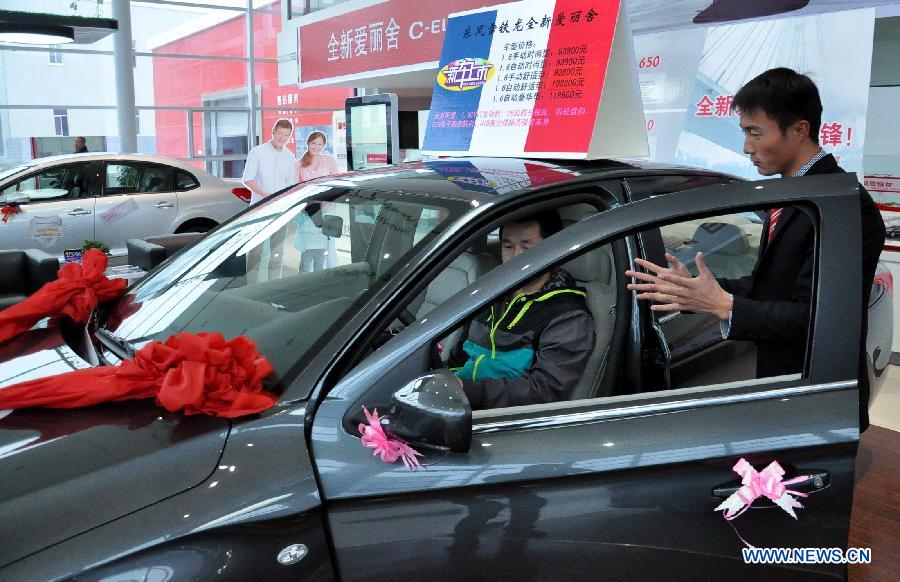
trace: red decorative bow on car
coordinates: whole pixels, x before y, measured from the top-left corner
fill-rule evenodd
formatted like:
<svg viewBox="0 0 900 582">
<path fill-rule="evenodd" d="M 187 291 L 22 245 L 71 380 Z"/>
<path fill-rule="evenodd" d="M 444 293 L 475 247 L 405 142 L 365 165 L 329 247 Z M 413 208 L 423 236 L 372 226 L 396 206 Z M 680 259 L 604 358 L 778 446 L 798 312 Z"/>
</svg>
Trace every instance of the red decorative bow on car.
<svg viewBox="0 0 900 582">
<path fill-rule="evenodd" d="M 2 213 L 2 222 L 5 223 L 8 221 L 11 216 L 20 212 L 19 206 L 3 206 L 0 210 Z"/>
<path fill-rule="evenodd" d="M 243 336 L 227 341 L 218 333 L 179 333 L 163 343 L 151 342 L 137 352 L 133 360 L 124 360 L 120 365 L 84 369 L 21 383 L 0 389 L 0 410 L 37 407 L 52 408 L 79 408 L 107 402 L 155 397 L 157 404 L 171 412 L 182 411 L 185 415 L 202 414 L 230 418 L 257 413 L 277 403 L 277 396 L 263 390 L 261 381 L 273 371 L 271 363 L 257 352 L 254 342 Z"/>
<path fill-rule="evenodd" d="M 47 283 L 25 300 L 0 312 L 0 343 L 6 342 L 26 331 L 44 317 L 56 317 L 65 316 L 80 324 L 87 322 L 93 309 L 101 303 L 115 299 L 124 293 L 128 282 L 123 279 L 109 279 L 104 274 L 108 259 L 106 254 L 96 249 L 89 249 L 84 254 L 81 264 L 73 263 L 67 264 L 60 269 L 57 280 Z"/>
</svg>

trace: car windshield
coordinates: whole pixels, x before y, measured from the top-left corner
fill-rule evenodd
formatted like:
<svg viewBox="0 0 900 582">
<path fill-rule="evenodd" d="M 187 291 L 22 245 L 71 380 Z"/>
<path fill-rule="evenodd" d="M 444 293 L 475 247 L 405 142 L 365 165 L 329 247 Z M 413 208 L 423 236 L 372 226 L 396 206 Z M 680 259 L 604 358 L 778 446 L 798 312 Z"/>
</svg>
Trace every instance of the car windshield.
<svg viewBox="0 0 900 582">
<path fill-rule="evenodd" d="M 323 338 L 329 337 L 406 262 L 408 258 L 471 206 L 463 201 L 422 194 L 389 193 L 325 185 L 310 185 L 262 203 L 206 236 L 132 289 L 131 296 L 120 302 L 105 319 L 106 333 L 136 349 L 151 341 L 162 341 L 179 332 L 221 332 L 227 340 L 242 334 L 255 341 L 261 354 L 273 363 L 277 377 L 283 378 L 292 367 L 308 362 Z"/>
<path fill-rule="evenodd" d="M 24 164 L 13 167 L 6 170 L 0 171 L 0 181 L 1 181 L 11 176 L 29 169 L 35 166 L 37 164 L 29 163 Z"/>
</svg>

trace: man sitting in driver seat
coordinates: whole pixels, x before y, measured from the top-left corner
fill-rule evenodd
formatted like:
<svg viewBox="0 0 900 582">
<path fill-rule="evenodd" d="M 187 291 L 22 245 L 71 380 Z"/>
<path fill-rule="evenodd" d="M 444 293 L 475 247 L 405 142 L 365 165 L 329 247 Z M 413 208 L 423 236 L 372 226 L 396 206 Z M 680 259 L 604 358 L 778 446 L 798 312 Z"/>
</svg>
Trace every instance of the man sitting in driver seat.
<svg viewBox="0 0 900 582">
<path fill-rule="evenodd" d="M 482 409 L 552 402 L 567 399 L 578 383 L 595 343 L 595 332 L 592 317 L 586 305 L 584 289 L 576 287 L 574 278 L 562 268 L 556 268 L 524 283 L 524 285 L 476 316 L 467 327 L 466 332 L 451 353 L 449 365 L 460 381 L 473 409 Z M 501 226 L 502 262 L 510 260 L 563 228 L 557 211 L 550 210 Z"/>
</svg>

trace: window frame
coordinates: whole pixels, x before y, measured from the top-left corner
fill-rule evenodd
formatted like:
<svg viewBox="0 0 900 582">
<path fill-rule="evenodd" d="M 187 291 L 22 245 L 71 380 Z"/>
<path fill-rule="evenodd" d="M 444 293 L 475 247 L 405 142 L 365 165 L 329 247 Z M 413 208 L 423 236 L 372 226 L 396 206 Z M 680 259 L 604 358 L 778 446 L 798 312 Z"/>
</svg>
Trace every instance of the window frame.
<svg viewBox="0 0 900 582">
<path fill-rule="evenodd" d="M 165 164 L 150 162 L 130 160 L 104 160 L 99 192 L 97 196 L 102 198 L 121 195 L 136 196 L 159 194 L 167 194 L 175 192 L 173 186 L 174 168 Z M 114 165 L 117 166 L 134 166 L 140 171 L 136 178 L 136 186 L 134 191 L 115 191 L 111 192 L 108 185 L 109 167 Z M 146 168 L 157 167 L 165 169 L 167 173 L 167 183 L 165 189 L 157 192 L 140 192 L 140 188 Z"/>
<path fill-rule="evenodd" d="M 87 167 L 88 175 L 92 174 L 94 166 L 94 161 L 68 161 L 68 162 L 51 165 L 36 169 L 24 176 L 12 180 L 4 190 L 10 186 L 15 185 L 17 189 L 13 192 L 21 192 L 19 185 L 25 181 L 30 180 L 47 171 L 83 164 Z M 77 197 L 66 197 L 30 200 L 28 205 L 51 202 L 72 201 L 92 197 L 93 182 L 94 178 L 90 176 L 90 182 L 85 190 Z"/>
<path fill-rule="evenodd" d="M 55 135 L 58 136 L 65 137 L 69 136 L 68 117 L 68 109 L 62 108 L 53 108 L 52 113 L 54 121 Z"/>
<path fill-rule="evenodd" d="M 587 245 L 568 248 L 576 234 L 564 235 L 566 231 L 527 261 L 534 272 L 519 274 L 516 269 L 526 270 L 518 263 L 499 266 L 512 273 L 489 273 L 486 287 L 505 275 L 510 281 L 476 302 L 462 303 L 463 293 L 436 308 L 429 324 L 402 331 L 378 352 L 362 361 L 337 379 L 327 392 L 323 388 L 332 378 L 327 371 L 311 397 L 317 400 L 327 393 L 329 398 L 349 401 L 346 414 L 350 415 L 384 373 L 379 371 L 396 367 L 422 349 L 422 337 L 427 337 L 429 343 L 442 337 L 506 291 L 540 271 L 571 260 L 577 251 L 587 246 L 594 248 L 638 232 L 677 221 L 744 211 L 771 204 L 776 194 L 778 204 L 805 207 L 812 212 L 816 231 L 813 294 L 818 301 L 812 305 L 804 374 L 591 399 L 480 411 L 474 417 L 473 429 L 476 433 L 527 427 L 535 428 L 535 423 L 566 423 L 590 420 L 597 410 L 601 416 L 632 417 L 635 408 L 621 404 L 635 399 L 648 400 L 650 406 L 674 410 L 727 403 L 735 399 L 771 399 L 782 393 L 799 394 L 850 388 L 850 376 L 855 387 L 857 359 L 848 356 L 856 343 L 848 340 L 851 335 L 838 333 L 846 322 L 837 322 L 821 314 L 847 301 L 836 297 L 858 296 L 859 278 L 830 276 L 828 286 L 821 285 L 822 270 L 834 269 L 847 254 L 847 235 L 833 234 L 827 241 L 821 236 L 823 215 L 828 214 L 828 223 L 836 223 L 847 201 L 819 194 L 836 191 L 818 177 L 807 179 L 808 188 L 782 184 L 765 192 L 757 192 L 750 184 L 718 185 L 695 191 L 674 193 L 670 199 L 649 200 L 643 204 L 627 204 L 621 208 L 633 212 L 616 224 L 619 213 L 612 209 L 569 228 L 604 228 L 608 233 Z M 722 187 L 735 190 L 744 198 L 734 195 L 719 199 Z M 638 205 L 643 213 L 639 221 L 632 207 Z M 440 312 L 454 309 L 458 311 L 451 318 Z M 698 196 L 698 203 L 686 200 L 684 196 Z M 683 400 L 686 394 L 699 396 Z M 545 257 L 553 252 L 553 260 Z"/>
<path fill-rule="evenodd" d="M 173 167 L 173 191 L 178 192 L 185 192 L 199 188 L 201 186 L 200 182 L 195 175 L 188 171 L 181 168 Z M 183 174 L 189 177 L 193 182 L 192 186 L 185 188 L 178 187 L 178 174 Z"/>
<path fill-rule="evenodd" d="M 378 300 L 385 306 L 382 313 L 376 315 L 358 335 L 353 344 L 332 360 L 332 366 L 316 383 L 313 394 L 335 386 L 348 376 L 369 356 L 371 345 L 427 287 L 438 276 L 464 251 L 477 243 L 480 237 L 499 228 L 502 224 L 544 209 L 557 208 L 584 202 L 597 206 L 603 204 L 609 207 L 620 204 L 621 189 L 619 180 L 592 180 L 537 192 L 526 198 L 516 196 L 510 198 L 511 204 L 503 204 L 501 199 L 491 206 L 486 216 L 472 221 L 451 236 L 453 252 L 436 252 L 436 259 L 432 264 L 424 263 L 422 272 L 415 272 L 406 280 L 396 282 L 398 298 L 392 297 Z M 423 257 L 433 253 L 435 248 L 444 246 L 445 236 L 431 240 L 409 264 L 422 263 Z M 443 337 L 453 330 L 452 325 L 437 337 Z"/>
</svg>

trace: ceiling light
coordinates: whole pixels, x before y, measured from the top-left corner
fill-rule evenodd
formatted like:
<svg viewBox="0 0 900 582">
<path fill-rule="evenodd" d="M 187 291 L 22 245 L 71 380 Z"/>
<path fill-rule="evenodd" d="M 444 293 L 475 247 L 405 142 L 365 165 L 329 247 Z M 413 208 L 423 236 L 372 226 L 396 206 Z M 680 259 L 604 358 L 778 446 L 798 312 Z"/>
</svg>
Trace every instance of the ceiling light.
<svg viewBox="0 0 900 582">
<path fill-rule="evenodd" d="M 0 42 L 9 42 L 13 43 L 46 45 L 70 43 L 74 42 L 74 29 L 66 26 L 59 26 L 0 22 Z"/>
</svg>

